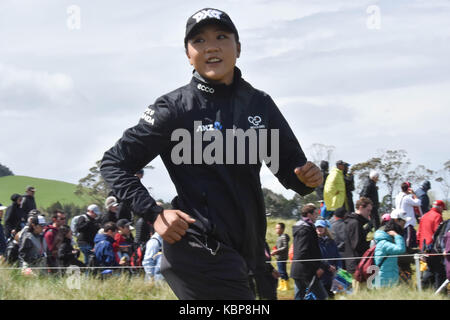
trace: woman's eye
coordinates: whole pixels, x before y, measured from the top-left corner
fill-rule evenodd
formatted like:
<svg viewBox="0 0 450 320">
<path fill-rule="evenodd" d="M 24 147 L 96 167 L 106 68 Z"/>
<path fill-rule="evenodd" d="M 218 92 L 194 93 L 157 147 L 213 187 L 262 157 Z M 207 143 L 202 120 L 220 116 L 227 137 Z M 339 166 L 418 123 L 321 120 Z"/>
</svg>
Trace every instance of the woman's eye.
<svg viewBox="0 0 450 320">
<path fill-rule="evenodd" d="M 200 43 L 204 41 L 202 38 L 196 38 L 198 39 L 194 39 L 193 42 L 194 43 Z"/>
<path fill-rule="evenodd" d="M 228 37 L 226 35 L 222 34 L 220 35 L 218 35 L 217 39 L 225 39 Z"/>
</svg>

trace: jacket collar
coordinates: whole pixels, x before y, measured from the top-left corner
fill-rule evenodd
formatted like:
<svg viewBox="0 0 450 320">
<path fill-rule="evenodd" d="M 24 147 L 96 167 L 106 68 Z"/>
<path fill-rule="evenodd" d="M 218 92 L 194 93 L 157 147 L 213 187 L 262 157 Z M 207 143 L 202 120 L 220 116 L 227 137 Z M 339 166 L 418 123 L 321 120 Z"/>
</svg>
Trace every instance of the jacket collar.
<svg viewBox="0 0 450 320">
<path fill-rule="evenodd" d="M 234 78 L 232 84 L 227 85 L 220 83 L 215 83 L 203 77 L 195 70 L 193 72 L 193 76 L 190 84 L 194 87 L 194 90 L 199 91 L 203 96 L 213 98 L 211 97 L 225 96 L 230 95 L 238 83 L 240 82 L 242 74 L 239 68 L 235 67 L 234 72 Z"/>
</svg>

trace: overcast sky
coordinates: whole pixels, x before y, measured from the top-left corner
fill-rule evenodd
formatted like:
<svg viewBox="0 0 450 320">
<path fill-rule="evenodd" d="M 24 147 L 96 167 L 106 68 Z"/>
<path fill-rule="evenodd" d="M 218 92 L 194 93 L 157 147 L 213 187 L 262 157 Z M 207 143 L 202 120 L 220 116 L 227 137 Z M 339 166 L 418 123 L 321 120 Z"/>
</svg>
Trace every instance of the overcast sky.
<svg viewBox="0 0 450 320">
<path fill-rule="evenodd" d="M 375 157 L 378 149 L 406 149 L 414 167 L 420 164 L 437 171 L 450 157 L 450 0 L 353 1 L 349 0 L 293 1 L 220 1 L 220 8 L 229 14 L 239 30 L 242 52 L 237 64 L 246 80 L 255 87 L 270 94 L 288 120 L 308 158 L 312 143 L 336 146 L 332 161 L 342 159 L 353 164 Z M 31 1 L 1 0 L 0 8 L 0 161 L 16 174 L 77 183 L 127 129 L 137 123 L 144 110 L 160 96 L 187 83 L 191 76 L 191 68 L 184 53 L 183 42 L 185 24 L 188 17 L 199 9 L 219 5 L 214 1 Z M 152 196 L 169 201 L 175 194 L 175 190 L 159 157 L 151 163 L 156 169 L 147 171 L 143 183 L 152 188 Z M 263 185 L 292 198 L 294 192 L 285 190 L 266 168 L 262 172 Z"/>
</svg>

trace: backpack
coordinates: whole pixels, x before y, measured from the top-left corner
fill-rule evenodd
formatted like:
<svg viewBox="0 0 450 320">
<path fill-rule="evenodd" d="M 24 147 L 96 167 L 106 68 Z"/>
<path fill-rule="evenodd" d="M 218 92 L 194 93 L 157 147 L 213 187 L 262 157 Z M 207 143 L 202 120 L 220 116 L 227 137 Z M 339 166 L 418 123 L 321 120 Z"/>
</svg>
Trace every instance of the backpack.
<svg viewBox="0 0 450 320">
<path fill-rule="evenodd" d="M 138 267 L 142 266 L 142 262 L 144 258 L 146 246 L 145 244 L 140 244 L 133 252 L 131 256 L 130 263 L 130 265 L 134 267 Z"/>
<path fill-rule="evenodd" d="M 72 234 L 76 237 L 80 236 L 79 235 L 79 233 L 76 227 L 78 221 L 80 217 L 84 215 L 83 213 L 82 215 L 78 215 L 73 218 L 70 225 L 70 230 L 71 228 Z"/>
<path fill-rule="evenodd" d="M 366 251 L 363 255 L 363 257 L 356 267 L 354 274 L 354 279 L 359 282 L 365 282 L 371 275 L 372 274 L 368 272 L 369 267 L 373 265 L 376 265 L 374 261 L 374 255 L 376 247 L 377 246 L 374 246 L 370 248 L 366 250 Z M 383 264 L 387 257 L 384 257 L 381 262 L 379 266 L 380 268 L 382 264 Z"/>
<path fill-rule="evenodd" d="M 444 253 L 445 249 L 445 237 L 446 233 L 450 230 L 450 222 L 449 224 L 450 219 L 447 220 L 440 223 L 437 229 L 433 235 L 433 239 L 431 244 L 430 245 L 431 248 L 433 252 L 438 253 Z"/>
<path fill-rule="evenodd" d="M 10 264 L 12 264 L 16 263 L 19 259 L 19 243 L 14 240 L 15 239 L 11 237 L 10 239 L 9 237 L 7 244 L 5 254 L 6 261 Z"/>
</svg>

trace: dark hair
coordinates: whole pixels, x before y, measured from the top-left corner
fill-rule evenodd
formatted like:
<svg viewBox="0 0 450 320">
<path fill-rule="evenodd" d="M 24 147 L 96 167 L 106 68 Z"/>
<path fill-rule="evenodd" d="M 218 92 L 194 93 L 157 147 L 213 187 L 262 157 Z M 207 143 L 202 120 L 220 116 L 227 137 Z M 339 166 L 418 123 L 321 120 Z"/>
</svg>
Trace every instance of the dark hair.
<svg viewBox="0 0 450 320">
<path fill-rule="evenodd" d="M 410 184 L 407 182 L 405 182 L 401 184 L 401 189 L 404 193 L 405 192 L 409 189 L 407 188 L 410 188 Z"/>
<path fill-rule="evenodd" d="M 301 215 L 304 217 L 307 217 L 308 214 L 313 214 L 314 212 L 317 208 L 315 205 L 311 204 L 304 205 L 301 211 Z"/>
<path fill-rule="evenodd" d="M 387 221 L 384 227 L 384 231 L 386 232 L 394 230 L 392 231 L 394 231 L 400 235 L 403 235 L 404 229 L 398 224 L 393 220 L 395 219 L 390 219 L 392 220 Z"/>
<path fill-rule="evenodd" d="M 335 210 L 334 215 L 338 218 L 344 218 L 347 212 L 345 208 L 346 207 L 341 207 Z"/>
<path fill-rule="evenodd" d="M 369 205 L 373 205 L 373 203 L 371 199 L 364 197 L 362 197 L 356 202 L 355 207 L 357 210 L 361 205 L 364 209 L 365 208 Z"/>
<path fill-rule="evenodd" d="M 56 234 L 54 245 L 54 248 L 57 250 L 62 242 L 64 242 L 64 238 L 65 239 L 67 234 L 71 231 L 70 227 L 67 225 L 62 225 L 58 230 Z"/>
<path fill-rule="evenodd" d="M 189 40 L 196 36 L 199 32 L 199 31 L 203 26 L 208 25 L 215 24 L 220 26 L 223 30 L 224 31 L 232 33 L 234 36 L 236 43 L 239 43 L 239 35 L 235 33 L 232 29 L 221 23 L 217 23 L 213 21 L 212 21 L 208 23 L 199 27 L 195 28 L 191 32 L 189 36 L 189 38 L 186 38 L 184 43 L 185 47 L 185 50 L 187 50 L 187 45 Z"/>
<path fill-rule="evenodd" d="M 108 221 L 110 222 L 105 223 L 103 228 L 104 230 L 104 232 L 111 231 L 117 231 L 117 227 L 116 223 L 112 222 L 113 221 Z"/>
<path fill-rule="evenodd" d="M 276 223 L 284 230 L 285 230 L 285 224 L 282 222 L 278 222 L 280 223 Z"/>
<path fill-rule="evenodd" d="M 58 213 L 66 215 L 65 214 L 65 212 L 59 209 L 55 209 L 53 212 L 52 216 L 51 218 L 56 220 L 58 217 Z"/>
</svg>

